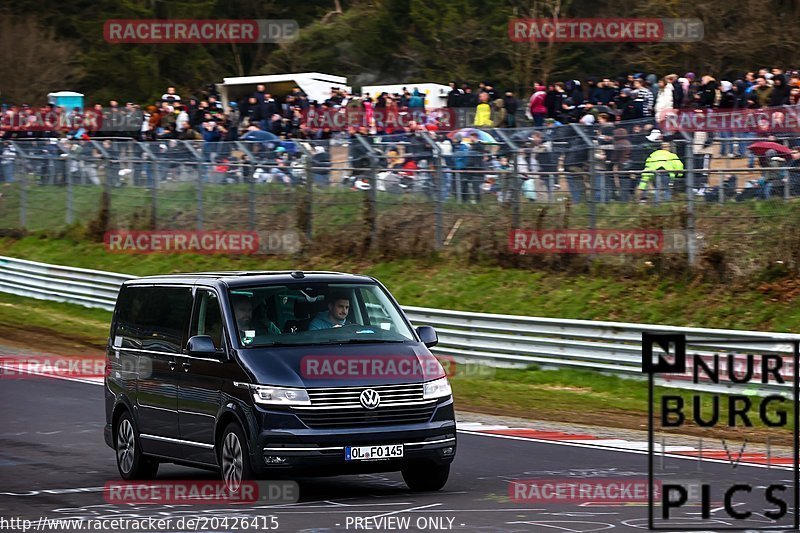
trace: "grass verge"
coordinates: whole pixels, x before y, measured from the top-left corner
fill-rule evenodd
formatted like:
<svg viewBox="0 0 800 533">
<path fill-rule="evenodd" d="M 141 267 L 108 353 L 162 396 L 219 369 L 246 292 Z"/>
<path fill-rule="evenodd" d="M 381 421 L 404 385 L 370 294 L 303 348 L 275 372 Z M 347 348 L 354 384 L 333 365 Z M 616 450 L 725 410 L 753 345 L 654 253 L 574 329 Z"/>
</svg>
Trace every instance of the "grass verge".
<svg viewBox="0 0 800 533">
<path fill-rule="evenodd" d="M 630 278 L 600 273 L 582 275 L 498 267 L 479 263 L 466 264 L 462 261 L 434 256 L 419 260 L 370 261 L 353 259 L 344 254 L 337 258 L 325 257 L 288 258 L 284 257 L 169 254 L 128 255 L 107 253 L 102 244 L 64 237 L 28 236 L 20 239 L 0 238 L 0 254 L 52 263 L 140 275 L 209 270 L 262 269 L 308 269 L 339 270 L 373 275 L 382 281 L 402 304 L 469 311 L 576 319 L 653 323 L 669 325 L 792 332 L 800 329 L 800 306 L 795 304 L 800 292 L 800 284 L 791 279 L 772 282 L 732 282 L 727 285 L 710 284 L 687 280 L 660 278 L 656 276 Z"/>
</svg>

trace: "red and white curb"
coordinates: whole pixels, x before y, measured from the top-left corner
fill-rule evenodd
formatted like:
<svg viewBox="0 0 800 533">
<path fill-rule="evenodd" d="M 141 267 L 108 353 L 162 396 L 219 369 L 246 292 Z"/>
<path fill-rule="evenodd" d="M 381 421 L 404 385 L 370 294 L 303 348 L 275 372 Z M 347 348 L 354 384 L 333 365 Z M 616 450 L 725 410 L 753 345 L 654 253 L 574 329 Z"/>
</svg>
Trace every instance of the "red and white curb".
<svg viewBox="0 0 800 533">
<path fill-rule="evenodd" d="M 646 440 L 634 440 L 598 437 L 587 433 L 570 433 L 559 431 L 528 428 L 517 428 L 500 425 L 488 425 L 480 423 L 462 422 L 456 424 L 460 433 L 509 439 L 569 446 L 601 449 L 612 451 L 642 454 L 648 453 L 649 446 Z M 734 463 L 744 466 L 792 470 L 794 459 L 785 452 L 775 453 L 741 451 L 742 441 L 727 442 L 728 451 L 721 447 L 721 440 L 704 439 L 709 445 L 712 441 L 715 447 L 680 445 L 663 445 L 656 441 L 653 446 L 654 453 L 658 456 L 729 464 Z"/>
</svg>

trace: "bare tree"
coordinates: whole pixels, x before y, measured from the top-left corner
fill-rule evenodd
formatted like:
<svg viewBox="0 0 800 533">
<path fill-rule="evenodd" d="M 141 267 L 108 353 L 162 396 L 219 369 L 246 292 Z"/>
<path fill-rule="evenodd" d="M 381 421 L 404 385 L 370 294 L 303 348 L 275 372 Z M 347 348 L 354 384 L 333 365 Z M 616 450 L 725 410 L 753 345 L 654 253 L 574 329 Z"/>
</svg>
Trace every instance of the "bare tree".
<svg viewBox="0 0 800 533">
<path fill-rule="evenodd" d="M 0 21 L 0 80 L 2 80 L 2 96 L 5 101 L 19 103 L 23 101 L 43 103 L 47 93 L 56 90 L 69 89 L 69 85 L 80 78 L 83 72 L 79 64 L 79 48 L 73 43 L 56 39 L 52 30 L 43 28 L 37 24 L 33 18 L 24 19 L 15 19 L 9 16 L 1 16 Z"/>
</svg>

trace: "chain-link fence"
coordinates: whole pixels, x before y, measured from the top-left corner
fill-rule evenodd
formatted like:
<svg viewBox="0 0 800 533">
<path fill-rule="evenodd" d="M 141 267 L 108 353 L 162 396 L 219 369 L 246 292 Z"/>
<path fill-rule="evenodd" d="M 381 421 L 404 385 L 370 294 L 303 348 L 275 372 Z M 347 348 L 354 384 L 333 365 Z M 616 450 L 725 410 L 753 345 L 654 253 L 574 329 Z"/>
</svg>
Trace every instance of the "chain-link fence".
<svg viewBox="0 0 800 533">
<path fill-rule="evenodd" d="M 602 124 L 513 129 L 464 129 L 448 133 L 423 130 L 393 136 L 345 136 L 314 140 L 245 140 L 234 142 L 179 141 L 138 142 L 127 139 L 62 140 L 48 139 L 5 141 L 1 152 L 0 227 L 30 230 L 56 229 L 74 224 L 100 224 L 102 229 L 201 230 L 300 230 L 314 246 L 413 253 L 465 246 L 471 250 L 508 251 L 509 232 L 515 229 L 640 229 L 685 232 L 684 253 L 689 263 L 722 248 L 724 260 L 742 270 L 769 262 L 796 269 L 800 245 L 796 236 L 796 198 L 800 193 L 800 137 L 741 134 L 677 134 L 665 137 L 645 124 Z"/>
</svg>

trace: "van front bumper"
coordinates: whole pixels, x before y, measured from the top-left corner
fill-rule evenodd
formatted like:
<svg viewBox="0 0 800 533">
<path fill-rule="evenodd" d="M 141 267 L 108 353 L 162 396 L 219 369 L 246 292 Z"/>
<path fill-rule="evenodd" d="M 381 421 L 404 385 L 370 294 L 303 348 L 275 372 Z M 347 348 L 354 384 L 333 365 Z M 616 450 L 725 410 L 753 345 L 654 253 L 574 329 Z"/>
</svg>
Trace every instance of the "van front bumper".
<svg viewBox="0 0 800 533">
<path fill-rule="evenodd" d="M 251 464 L 256 473 L 272 475 L 284 470 L 305 471 L 314 475 L 331 475 L 353 473 L 398 471 L 410 463 L 423 462 L 444 465 L 451 463 L 455 457 L 457 445 L 456 430 L 452 398 L 439 404 L 430 420 L 423 423 L 376 426 L 340 429 L 310 429 L 306 427 L 284 427 L 260 431 L 255 438 L 251 450 Z M 346 459 L 345 448 L 351 446 L 403 445 L 403 458 L 352 461 Z"/>
</svg>

